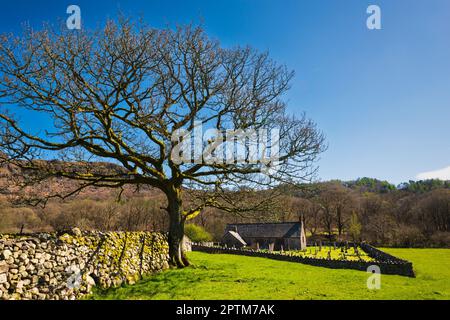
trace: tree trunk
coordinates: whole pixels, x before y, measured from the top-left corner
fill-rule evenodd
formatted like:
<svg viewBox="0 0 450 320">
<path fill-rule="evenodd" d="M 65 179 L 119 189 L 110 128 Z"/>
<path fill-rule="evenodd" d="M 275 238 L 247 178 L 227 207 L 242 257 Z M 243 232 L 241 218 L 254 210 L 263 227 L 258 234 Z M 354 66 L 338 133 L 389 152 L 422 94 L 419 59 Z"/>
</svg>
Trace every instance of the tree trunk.
<svg viewBox="0 0 450 320">
<path fill-rule="evenodd" d="M 168 201 L 169 225 L 169 233 L 168 237 L 169 249 L 169 264 L 173 267 L 182 268 L 188 266 L 189 262 L 185 255 L 182 244 L 183 239 L 184 235 L 184 227 L 185 219 L 182 214 L 182 203 L 180 191 L 177 190 L 167 195 Z"/>
<path fill-rule="evenodd" d="M 343 217 L 342 208 L 339 206 L 338 205 L 337 212 L 337 220 L 338 234 L 338 238 L 340 241 L 343 233 L 344 224 L 343 223 Z"/>
</svg>

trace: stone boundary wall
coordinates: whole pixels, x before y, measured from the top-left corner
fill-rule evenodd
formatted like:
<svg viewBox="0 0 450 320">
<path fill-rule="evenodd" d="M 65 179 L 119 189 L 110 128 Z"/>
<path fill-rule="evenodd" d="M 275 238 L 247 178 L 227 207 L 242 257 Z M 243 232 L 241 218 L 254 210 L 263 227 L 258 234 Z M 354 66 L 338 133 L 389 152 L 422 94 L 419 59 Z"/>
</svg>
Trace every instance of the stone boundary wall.
<svg viewBox="0 0 450 320">
<path fill-rule="evenodd" d="M 380 250 L 366 243 L 361 243 L 360 246 L 370 257 L 378 261 L 387 262 L 408 263 L 410 263 L 408 261 L 398 258 Z"/>
<path fill-rule="evenodd" d="M 316 266 L 337 269 L 353 269 L 362 271 L 366 271 L 369 266 L 375 265 L 380 267 L 381 274 L 401 275 L 402 276 L 414 277 L 414 275 L 412 263 L 396 258 L 385 253 L 382 254 L 393 258 L 387 259 L 383 261 L 378 261 L 380 260 L 370 262 L 362 261 L 354 261 L 327 259 L 303 257 L 292 255 L 288 253 L 268 252 L 263 252 L 250 249 L 238 249 L 214 246 L 193 245 L 191 250 L 209 253 L 214 253 L 233 254 L 256 257 L 261 257 L 284 261 L 301 263 Z M 380 250 L 374 248 L 368 245 L 360 246 L 364 251 L 370 247 L 372 252 L 367 252 L 369 256 L 375 258 L 375 255 L 379 255 Z"/>
<path fill-rule="evenodd" d="M 408 261 L 400 259 L 381 250 L 376 248 L 365 242 L 358 243 L 345 241 L 347 242 L 320 242 L 323 247 L 334 247 L 332 246 L 341 247 L 358 247 L 358 246 L 372 258 L 378 261 L 392 263 L 409 263 Z M 317 243 L 310 243 L 309 246 L 317 246 Z"/>
<path fill-rule="evenodd" d="M 0 235 L 0 300 L 38 299 L 73 300 L 90 293 L 93 286 L 104 288 L 119 286 L 123 283 L 133 284 L 144 275 L 158 272 L 168 267 L 168 249 L 167 238 L 165 234 L 149 232 L 82 232 L 75 228 L 70 231 L 57 234 L 53 233 L 40 233 L 23 236 L 11 235 Z"/>
</svg>

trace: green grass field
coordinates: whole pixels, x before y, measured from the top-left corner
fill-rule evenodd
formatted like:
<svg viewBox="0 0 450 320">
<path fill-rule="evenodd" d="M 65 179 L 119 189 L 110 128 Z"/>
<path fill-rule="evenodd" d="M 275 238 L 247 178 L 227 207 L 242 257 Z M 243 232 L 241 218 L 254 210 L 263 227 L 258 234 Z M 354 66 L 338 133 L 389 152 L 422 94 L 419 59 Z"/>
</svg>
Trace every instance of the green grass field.
<svg viewBox="0 0 450 320">
<path fill-rule="evenodd" d="M 381 275 L 381 290 L 368 290 L 366 284 L 368 274 L 360 271 L 330 269 L 268 259 L 232 255 L 192 252 L 188 255 L 194 266 L 180 270 L 170 270 L 146 278 L 134 285 L 129 285 L 105 291 L 98 291 L 89 298 L 94 299 L 291 299 L 450 299 L 450 249 L 383 249 L 388 253 L 413 262 L 417 278 L 387 275 Z"/>
</svg>

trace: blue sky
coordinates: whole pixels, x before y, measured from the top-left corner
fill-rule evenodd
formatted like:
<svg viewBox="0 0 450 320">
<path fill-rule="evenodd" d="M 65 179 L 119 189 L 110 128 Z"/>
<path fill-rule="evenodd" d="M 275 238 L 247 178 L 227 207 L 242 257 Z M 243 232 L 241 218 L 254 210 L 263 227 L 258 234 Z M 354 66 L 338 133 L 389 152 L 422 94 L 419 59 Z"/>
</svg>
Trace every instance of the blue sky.
<svg viewBox="0 0 450 320">
<path fill-rule="evenodd" d="M 202 21 L 208 33 L 221 41 L 224 46 L 248 44 L 261 50 L 269 50 L 272 57 L 297 72 L 288 96 L 290 113 L 306 112 L 326 134 L 329 148 L 321 157 L 319 178 L 325 180 L 337 178 L 346 180 L 364 176 L 386 179 L 395 183 L 413 179 L 437 176 L 450 178 L 450 1 L 446 0 L 348 0 L 344 1 L 326 0 L 295 0 L 289 1 L 249 0 L 117 1 L 29 1 L 17 0 L 0 4 L 0 32 L 20 30 L 20 24 L 26 21 L 37 28 L 45 21 L 57 23 L 58 19 L 67 19 L 66 9 L 69 4 L 78 4 L 81 9 L 83 28 L 99 26 L 108 17 L 115 17 L 119 9 L 127 15 L 140 16 L 154 26 Z M 382 30 L 368 30 L 366 26 L 367 8 L 371 3 L 380 6 L 382 14 Z"/>
</svg>

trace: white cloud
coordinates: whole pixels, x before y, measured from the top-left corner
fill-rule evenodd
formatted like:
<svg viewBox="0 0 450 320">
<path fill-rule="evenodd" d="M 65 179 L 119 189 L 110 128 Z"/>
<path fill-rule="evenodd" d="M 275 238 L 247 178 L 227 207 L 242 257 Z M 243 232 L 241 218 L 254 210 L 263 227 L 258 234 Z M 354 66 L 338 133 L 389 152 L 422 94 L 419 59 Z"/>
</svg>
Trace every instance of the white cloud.
<svg viewBox="0 0 450 320">
<path fill-rule="evenodd" d="M 450 180 L 450 166 L 448 166 L 448 167 L 432 171 L 431 171 L 420 173 L 415 177 L 419 180 L 433 179 Z"/>
</svg>

